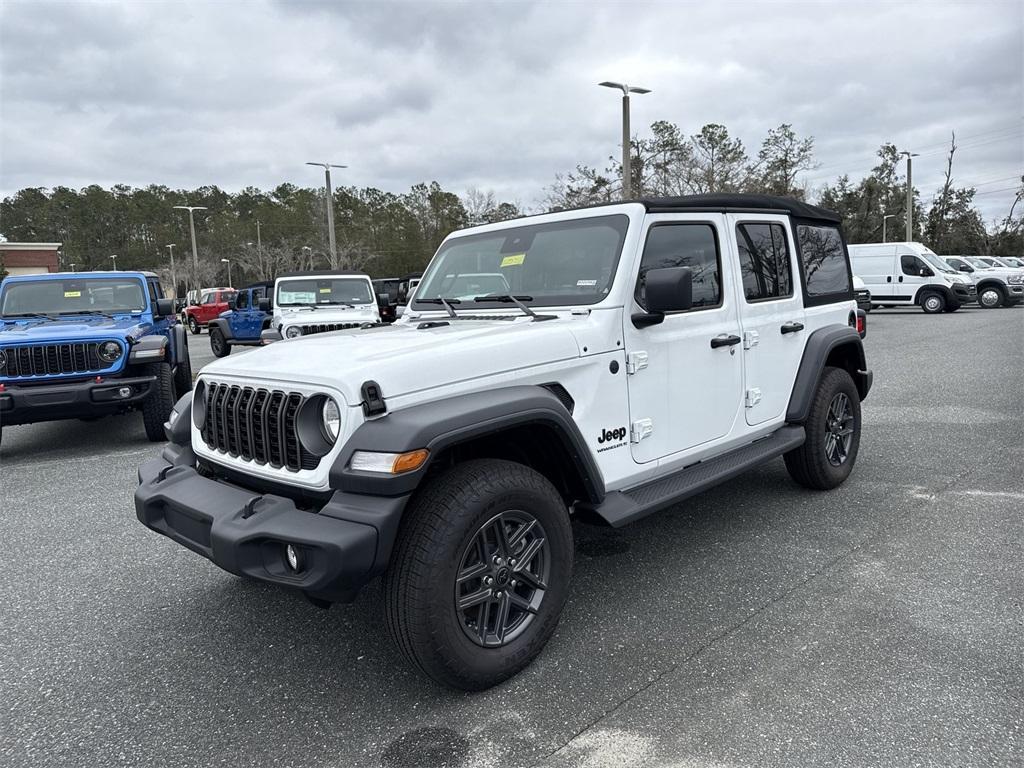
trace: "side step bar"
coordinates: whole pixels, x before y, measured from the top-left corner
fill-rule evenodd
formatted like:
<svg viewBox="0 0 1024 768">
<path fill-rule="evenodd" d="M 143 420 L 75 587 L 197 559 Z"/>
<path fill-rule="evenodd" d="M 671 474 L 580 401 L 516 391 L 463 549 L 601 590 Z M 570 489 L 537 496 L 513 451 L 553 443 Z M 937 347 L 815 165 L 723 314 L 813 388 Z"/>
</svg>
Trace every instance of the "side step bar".
<svg viewBox="0 0 1024 768">
<path fill-rule="evenodd" d="M 620 527 L 700 493 L 750 469 L 802 445 L 805 441 L 805 431 L 802 426 L 790 425 L 781 428 L 771 435 L 731 452 L 689 466 L 673 474 L 627 490 L 609 492 L 601 504 L 583 506 L 595 512 L 613 527 Z"/>
</svg>

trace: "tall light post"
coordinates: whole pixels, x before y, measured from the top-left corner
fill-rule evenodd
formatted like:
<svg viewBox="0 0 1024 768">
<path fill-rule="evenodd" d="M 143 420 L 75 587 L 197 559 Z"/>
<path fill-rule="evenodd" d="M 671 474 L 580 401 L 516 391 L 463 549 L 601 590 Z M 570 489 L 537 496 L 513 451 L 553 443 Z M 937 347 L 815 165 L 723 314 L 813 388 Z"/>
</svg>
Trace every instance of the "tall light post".
<svg viewBox="0 0 1024 768">
<path fill-rule="evenodd" d="M 221 262 L 227 264 L 228 280 L 227 284 L 229 288 L 233 286 L 231 274 L 231 260 L 227 258 L 221 258 Z"/>
<path fill-rule="evenodd" d="M 912 174 L 912 157 L 919 156 L 919 153 L 914 153 L 907 151 L 903 151 L 899 154 L 906 156 L 907 163 L 906 202 L 906 241 L 909 242 L 913 241 L 913 197 Z"/>
<path fill-rule="evenodd" d="M 623 199 L 632 198 L 630 116 L 630 102 L 629 93 L 644 94 L 651 93 L 650 89 L 630 86 L 626 84 L 605 81 L 598 84 L 602 86 L 622 90 L 622 149 Z"/>
<path fill-rule="evenodd" d="M 109 257 L 112 259 L 113 265 L 113 271 L 117 271 L 117 261 L 118 255 L 114 254 Z"/>
<path fill-rule="evenodd" d="M 301 247 L 301 249 L 305 256 L 307 256 L 309 260 L 309 268 L 312 269 L 313 267 L 313 250 L 309 245 Z"/>
<path fill-rule="evenodd" d="M 343 165 L 328 163 L 306 162 L 307 165 L 322 167 L 325 169 L 326 197 L 327 220 L 329 243 L 329 247 L 332 269 L 338 269 L 338 261 L 335 238 L 333 211 L 333 193 L 331 184 L 330 169 L 335 168 L 343 169 L 348 167 Z"/>
<path fill-rule="evenodd" d="M 177 288 L 175 264 L 174 257 L 174 253 L 173 249 L 177 246 L 174 242 L 165 246 L 169 251 L 172 286 L 176 297 L 177 297 Z"/>
<path fill-rule="evenodd" d="M 884 214 L 883 217 L 882 242 L 885 243 L 886 241 L 886 229 L 887 221 L 889 218 L 893 218 L 896 216 L 893 214 Z"/>
<path fill-rule="evenodd" d="M 187 210 L 189 217 L 192 250 L 193 258 L 193 268 L 194 288 L 198 290 L 200 288 L 199 283 L 199 266 L 194 221 L 194 211 L 201 210 L 207 210 L 207 208 L 202 206 L 174 206 L 174 209 Z"/>
</svg>

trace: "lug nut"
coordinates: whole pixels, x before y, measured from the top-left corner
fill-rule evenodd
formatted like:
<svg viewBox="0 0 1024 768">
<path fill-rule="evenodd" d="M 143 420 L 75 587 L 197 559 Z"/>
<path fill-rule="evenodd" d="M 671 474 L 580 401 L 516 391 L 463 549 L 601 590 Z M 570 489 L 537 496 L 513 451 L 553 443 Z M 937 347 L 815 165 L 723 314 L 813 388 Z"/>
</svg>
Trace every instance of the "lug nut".
<svg viewBox="0 0 1024 768">
<path fill-rule="evenodd" d="M 511 559 L 509 563 L 511 565 L 509 566 L 515 567 L 517 563 L 518 562 L 514 559 Z"/>
</svg>

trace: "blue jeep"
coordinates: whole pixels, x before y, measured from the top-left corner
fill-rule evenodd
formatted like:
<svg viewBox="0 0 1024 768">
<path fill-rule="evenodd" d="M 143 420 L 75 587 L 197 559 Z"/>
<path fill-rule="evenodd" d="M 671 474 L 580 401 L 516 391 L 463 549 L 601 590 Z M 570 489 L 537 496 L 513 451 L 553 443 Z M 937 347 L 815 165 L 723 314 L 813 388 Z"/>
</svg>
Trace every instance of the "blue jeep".
<svg viewBox="0 0 1024 768">
<path fill-rule="evenodd" d="M 7 277 L 0 285 L 0 426 L 77 418 L 88 419 L 135 410 L 141 411 L 147 437 L 153 442 L 165 440 L 164 425 L 178 397 L 193 388 L 185 329 L 175 318 L 173 300 L 164 297 L 156 274 L 140 272 L 79 272 Z"/>
<path fill-rule="evenodd" d="M 230 354 L 232 346 L 257 346 L 261 344 L 261 332 L 271 325 L 274 282 L 264 282 L 253 284 L 243 289 L 239 290 L 231 304 L 231 309 L 222 313 L 208 324 L 211 350 L 216 357 L 224 357 Z"/>
</svg>

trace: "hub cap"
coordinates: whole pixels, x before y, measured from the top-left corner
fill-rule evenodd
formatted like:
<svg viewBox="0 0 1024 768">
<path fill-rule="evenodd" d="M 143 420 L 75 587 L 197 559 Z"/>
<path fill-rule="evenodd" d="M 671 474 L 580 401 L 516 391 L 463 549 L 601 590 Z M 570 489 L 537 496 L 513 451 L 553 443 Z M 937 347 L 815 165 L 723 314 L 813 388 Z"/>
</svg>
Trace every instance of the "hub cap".
<svg viewBox="0 0 1024 768">
<path fill-rule="evenodd" d="M 939 308 L 940 304 L 939 300 L 935 297 L 930 297 L 926 299 L 926 306 L 931 310 L 936 310 Z"/>
<path fill-rule="evenodd" d="M 980 299 L 982 304 L 988 307 L 995 306 L 999 300 L 999 294 L 994 290 L 989 289 L 982 292 Z"/>
<path fill-rule="evenodd" d="M 462 556 L 455 584 L 455 608 L 462 629 L 474 643 L 487 647 L 499 647 L 512 641 L 524 631 L 533 620 L 544 598 L 550 573 L 550 557 L 545 533 L 540 523 L 530 514 L 516 509 L 499 514 L 484 523 L 473 536 Z"/>
<path fill-rule="evenodd" d="M 826 417 L 826 429 L 825 450 L 826 456 L 832 466 L 840 466 L 847 460 L 854 431 L 854 419 L 852 407 L 848 396 L 844 393 L 838 393 L 832 400 L 828 409 Z"/>
</svg>

